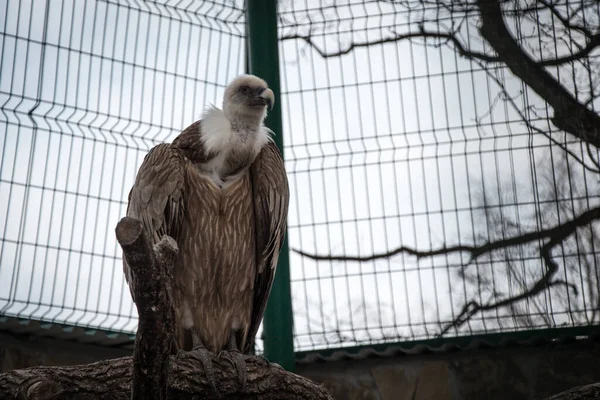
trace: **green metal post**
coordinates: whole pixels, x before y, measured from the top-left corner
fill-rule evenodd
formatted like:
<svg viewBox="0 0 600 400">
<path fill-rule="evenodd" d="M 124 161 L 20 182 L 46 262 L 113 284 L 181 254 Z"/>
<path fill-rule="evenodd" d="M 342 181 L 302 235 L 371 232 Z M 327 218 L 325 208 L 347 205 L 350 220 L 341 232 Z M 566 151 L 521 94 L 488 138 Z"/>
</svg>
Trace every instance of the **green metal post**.
<svg viewBox="0 0 600 400">
<path fill-rule="evenodd" d="M 276 99 L 274 107 L 269 113 L 265 124 L 275 133 L 275 141 L 283 155 L 283 142 L 278 48 L 277 13 L 277 0 L 246 0 L 247 40 L 247 64 L 248 72 L 265 80 L 273 91 Z M 291 297 L 289 263 L 289 253 L 286 235 L 279 258 L 275 279 L 263 320 L 263 335 L 266 358 L 279 364 L 287 370 L 292 372 L 295 367 L 295 358 L 293 344 L 293 321 Z"/>
</svg>

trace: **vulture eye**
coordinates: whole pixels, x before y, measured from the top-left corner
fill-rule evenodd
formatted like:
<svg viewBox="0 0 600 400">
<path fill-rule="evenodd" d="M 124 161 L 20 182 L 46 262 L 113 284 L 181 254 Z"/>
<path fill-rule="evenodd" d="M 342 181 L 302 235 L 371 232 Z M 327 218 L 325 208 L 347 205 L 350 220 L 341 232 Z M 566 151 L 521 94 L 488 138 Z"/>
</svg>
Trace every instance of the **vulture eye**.
<svg viewBox="0 0 600 400">
<path fill-rule="evenodd" d="M 242 86 L 240 89 L 241 93 L 244 94 L 249 94 L 251 90 L 249 86 Z"/>
</svg>

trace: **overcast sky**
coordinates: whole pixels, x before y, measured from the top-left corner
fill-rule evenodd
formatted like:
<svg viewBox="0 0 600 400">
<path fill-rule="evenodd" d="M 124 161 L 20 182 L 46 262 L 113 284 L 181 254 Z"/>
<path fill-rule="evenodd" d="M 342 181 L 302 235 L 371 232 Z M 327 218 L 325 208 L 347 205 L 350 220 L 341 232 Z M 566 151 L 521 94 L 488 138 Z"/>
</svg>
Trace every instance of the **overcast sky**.
<svg viewBox="0 0 600 400">
<path fill-rule="evenodd" d="M 149 1 L 132 2 L 130 9 L 111 1 L 38 0 L 9 1 L 0 6 L 0 237 L 0 309 L 6 313 L 127 331 L 136 329 L 135 311 L 122 275 L 121 252 L 114 236 L 114 226 L 125 213 L 125 202 L 137 170 L 149 148 L 162 141 L 169 141 L 198 118 L 207 104 L 220 105 L 224 86 L 244 69 L 243 14 L 239 0 L 234 8 L 204 2 L 188 8 Z M 403 245 L 427 249 L 449 244 L 478 242 L 497 233 L 474 208 L 482 206 L 484 192 L 488 206 L 526 222 L 528 227 L 555 223 L 559 215 L 535 222 L 536 202 L 551 200 L 535 186 L 553 167 L 546 138 L 528 133 L 516 112 L 498 98 L 499 87 L 479 66 L 459 57 L 445 46 L 435 48 L 400 42 L 357 49 L 344 56 L 325 59 L 299 39 L 282 41 L 280 51 L 286 168 L 290 180 L 289 247 L 322 254 L 370 255 Z M 421 260 L 401 256 L 370 263 L 314 262 L 290 253 L 297 350 L 336 344 L 340 339 L 350 344 L 389 338 L 423 338 L 436 334 L 478 290 L 458 278 L 459 266 L 468 259 L 460 254 Z M 354 41 L 376 40 L 393 29 L 409 30 L 409 16 L 387 3 L 341 5 L 334 9 L 316 2 L 282 2 L 282 34 L 327 32 L 326 38 L 315 36 L 320 48 L 331 52 Z M 567 308 L 545 301 L 546 311 L 559 324 L 594 308 L 581 297 Z M 599 203 L 598 177 L 570 164 L 592 205 Z M 471 329 L 510 329 L 517 325 L 504 313 L 488 313 L 484 322 L 474 322 Z M 513 291 L 499 261 L 471 266 L 489 274 L 491 265 L 497 272 L 499 290 Z M 541 274 L 541 260 L 522 262 L 531 282 Z M 528 91 L 514 100 L 521 108 L 542 103 Z M 524 88 L 508 72 L 501 76 L 513 96 Z M 336 25 L 322 22 L 331 14 L 342 21 Z"/>
</svg>

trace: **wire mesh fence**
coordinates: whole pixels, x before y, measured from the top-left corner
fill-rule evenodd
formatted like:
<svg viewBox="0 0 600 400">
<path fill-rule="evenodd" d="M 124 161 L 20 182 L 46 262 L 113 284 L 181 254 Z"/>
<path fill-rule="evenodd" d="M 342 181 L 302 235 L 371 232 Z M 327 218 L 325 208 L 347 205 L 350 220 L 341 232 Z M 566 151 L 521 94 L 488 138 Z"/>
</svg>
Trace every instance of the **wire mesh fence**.
<svg viewBox="0 0 600 400">
<path fill-rule="evenodd" d="M 190 123 L 198 118 L 207 103 L 220 104 L 224 88 L 231 79 L 245 70 L 243 3 L 211 1 L 198 2 L 148 1 L 88 1 L 62 0 L 34 1 L 8 0 L 0 4 L 0 145 L 2 157 L 0 176 L 0 314 L 121 331 L 134 331 L 137 323 L 136 311 L 123 278 L 121 251 L 115 240 L 114 226 L 125 213 L 127 196 L 138 168 L 148 150 L 160 142 L 169 141 Z"/>
<path fill-rule="evenodd" d="M 599 227 L 600 187 L 598 108 L 600 7 L 596 1 L 558 2 L 509 2 L 335 1 L 279 1 L 280 61 L 286 166 L 290 182 L 289 234 L 296 351 L 458 335 L 597 324 L 600 317 Z M 0 175 L 0 314 L 123 331 L 134 331 L 137 317 L 122 275 L 121 254 L 112 229 L 125 212 L 127 194 L 143 155 L 155 144 L 169 140 L 198 117 L 207 103 L 219 104 L 225 84 L 244 70 L 244 4 L 240 1 L 61 1 L 34 2 L 9 0 L 0 6 L 0 116 L 2 157 Z M 504 25 L 508 34 L 497 34 Z"/>
<path fill-rule="evenodd" d="M 598 37 L 600 8 L 597 1 L 551 2 L 362 1 L 284 1 L 280 7 L 281 60 L 283 77 L 286 157 L 293 198 L 290 208 L 289 233 L 297 350 L 544 328 L 598 324 L 599 314 L 599 158 Z M 574 116 L 591 121 L 586 127 L 568 119 Z"/>
</svg>

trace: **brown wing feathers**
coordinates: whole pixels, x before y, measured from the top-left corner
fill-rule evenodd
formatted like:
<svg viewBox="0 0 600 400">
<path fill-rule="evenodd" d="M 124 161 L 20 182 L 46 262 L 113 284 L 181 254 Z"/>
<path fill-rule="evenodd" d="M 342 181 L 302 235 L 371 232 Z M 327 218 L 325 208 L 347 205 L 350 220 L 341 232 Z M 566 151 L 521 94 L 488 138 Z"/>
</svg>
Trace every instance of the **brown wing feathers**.
<svg viewBox="0 0 600 400">
<path fill-rule="evenodd" d="M 270 293 L 275 273 L 279 252 L 281 248 L 286 229 L 288 207 L 289 203 L 289 188 L 282 158 L 275 143 L 269 142 L 263 149 L 251 167 L 251 175 L 255 207 L 257 273 L 255 278 L 253 308 L 247 342 L 242 350 L 246 352 L 254 339 L 263 316 L 268 297 Z"/>
<path fill-rule="evenodd" d="M 141 220 L 148 236 L 155 244 L 166 234 L 178 241 L 179 237 L 179 229 L 184 212 L 184 204 L 182 200 L 182 195 L 184 183 L 183 169 L 184 159 L 180 152 L 169 144 L 161 144 L 151 149 L 146 156 L 139 169 L 134 185 L 129 194 L 129 202 L 127 210 L 127 215 Z M 135 280 L 124 260 L 124 267 L 126 278 L 133 296 Z"/>
<path fill-rule="evenodd" d="M 201 120 L 198 120 L 189 126 L 176 137 L 172 145 L 180 149 L 184 152 L 186 157 L 195 163 L 204 163 L 213 158 L 217 154 L 207 154 L 199 138 L 201 127 Z"/>
</svg>

